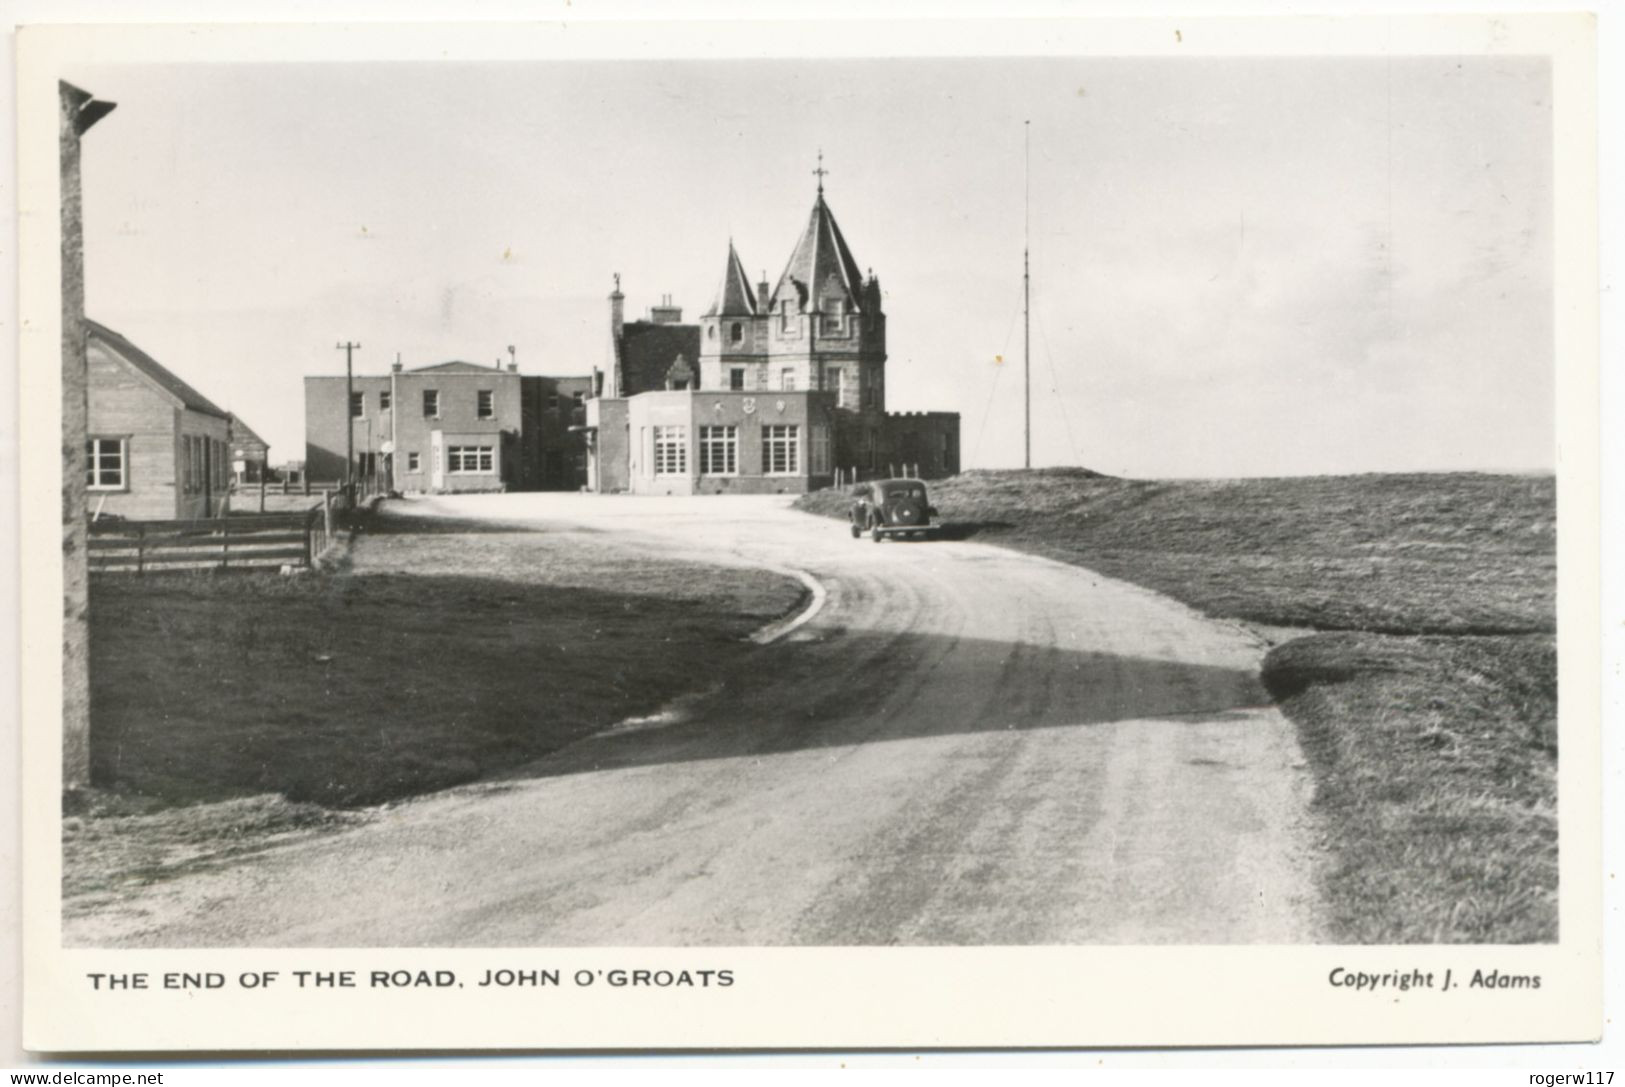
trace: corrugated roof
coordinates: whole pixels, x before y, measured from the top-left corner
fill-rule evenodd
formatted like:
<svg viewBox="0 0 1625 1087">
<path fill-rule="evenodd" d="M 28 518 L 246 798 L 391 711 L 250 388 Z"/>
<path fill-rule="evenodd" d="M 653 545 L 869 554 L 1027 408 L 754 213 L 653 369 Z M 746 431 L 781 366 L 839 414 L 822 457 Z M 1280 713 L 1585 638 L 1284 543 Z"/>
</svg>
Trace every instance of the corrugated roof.
<svg viewBox="0 0 1625 1087">
<path fill-rule="evenodd" d="M 121 334 L 87 318 L 86 325 L 90 337 L 99 341 L 181 403 L 186 409 L 227 419 L 228 414 Z"/>
</svg>

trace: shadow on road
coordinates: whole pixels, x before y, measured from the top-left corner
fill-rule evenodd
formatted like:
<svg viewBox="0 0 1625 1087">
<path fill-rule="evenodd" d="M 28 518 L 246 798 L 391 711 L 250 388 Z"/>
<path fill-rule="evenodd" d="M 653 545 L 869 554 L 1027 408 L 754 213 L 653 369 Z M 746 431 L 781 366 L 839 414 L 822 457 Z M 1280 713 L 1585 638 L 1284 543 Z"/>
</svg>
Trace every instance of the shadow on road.
<svg viewBox="0 0 1625 1087">
<path fill-rule="evenodd" d="M 737 668 L 708 677 L 713 690 L 695 702 L 603 731 L 512 775 L 527 778 L 706 759 L 765 756 L 810 750 L 968 734 L 1089 727 L 1110 722 L 1197 716 L 1205 720 L 1225 711 L 1269 703 L 1254 670 L 1059 649 L 1055 647 L 925 634 L 859 631 L 838 633 L 820 642 L 769 646 Z"/>
</svg>

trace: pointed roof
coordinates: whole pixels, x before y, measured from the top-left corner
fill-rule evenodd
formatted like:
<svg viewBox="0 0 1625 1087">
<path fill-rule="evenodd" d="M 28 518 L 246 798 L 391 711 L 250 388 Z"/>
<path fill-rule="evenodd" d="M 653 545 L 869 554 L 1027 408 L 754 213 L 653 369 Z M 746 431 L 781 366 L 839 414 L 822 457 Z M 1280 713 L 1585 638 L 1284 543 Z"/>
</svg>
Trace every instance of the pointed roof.
<svg viewBox="0 0 1625 1087">
<path fill-rule="evenodd" d="M 227 413 L 190 385 L 167 369 L 121 334 L 87 317 L 85 324 L 89 340 L 99 342 L 185 409 L 222 418 L 228 418 Z"/>
<path fill-rule="evenodd" d="M 758 312 L 755 294 L 730 238 L 726 269 L 712 305 L 704 316 L 756 316 Z"/>
<path fill-rule="evenodd" d="M 862 278 L 859 268 L 823 196 L 821 186 L 807 225 L 773 291 L 771 305 L 775 309 L 782 298 L 795 298 L 806 310 L 821 310 L 824 303 L 832 297 L 842 299 L 849 311 L 859 311 Z"/>
<path fill-rule="evenodd" d="M 233 444 L 244 445 L 257 445 L 268 449 L 268 444 L 250 427 L 240 417 L 228 412 L 229 432 Z"/>
</svg>

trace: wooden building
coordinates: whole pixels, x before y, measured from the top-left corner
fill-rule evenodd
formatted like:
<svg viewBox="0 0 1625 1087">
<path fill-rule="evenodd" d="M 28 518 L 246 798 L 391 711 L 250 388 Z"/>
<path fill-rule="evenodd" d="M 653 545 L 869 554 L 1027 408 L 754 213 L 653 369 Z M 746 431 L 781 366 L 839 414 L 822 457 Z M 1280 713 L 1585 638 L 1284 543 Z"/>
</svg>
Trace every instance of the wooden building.
<svg viewBox="0 0 1625 1087">
<path fill-rule="evenodd" d="M 230 413 L 230 453 L 233 482 L 238 486 L 257 485 L 264 479 L 269 479 L 268 444 L 239 417 Z"/>
<path fill-rule="evenodd" d="M 119 333 L 87 319 L 88 393 L 89 418 L 86 445 L 86 506 L 91 517 L 112 516 L 144 520 L 193 519 L 216 516 L 225 512 L 229 487 L 230 420 L 228 414 Z"/>
</svg>

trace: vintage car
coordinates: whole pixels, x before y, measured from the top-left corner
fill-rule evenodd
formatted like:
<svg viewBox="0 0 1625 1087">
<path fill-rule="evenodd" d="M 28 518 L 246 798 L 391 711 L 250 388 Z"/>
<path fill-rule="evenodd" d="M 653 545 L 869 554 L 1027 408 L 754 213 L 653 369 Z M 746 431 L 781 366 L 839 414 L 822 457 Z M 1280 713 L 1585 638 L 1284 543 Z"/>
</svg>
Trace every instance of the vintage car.
<svg viewBox="0 0 1625 1087">
<path fill-rule="evenodd" d="M 938 511 L 930 505 L 925 483 L 916 479 L 887 479 L 858 484 L 852 491 L 853 502 L 850 511 L 850 533 L 855 539 L 867 532 L 876 543 L 888 536 L 929 536 L 939 528 L 932 523 Z"/>
</svg>

